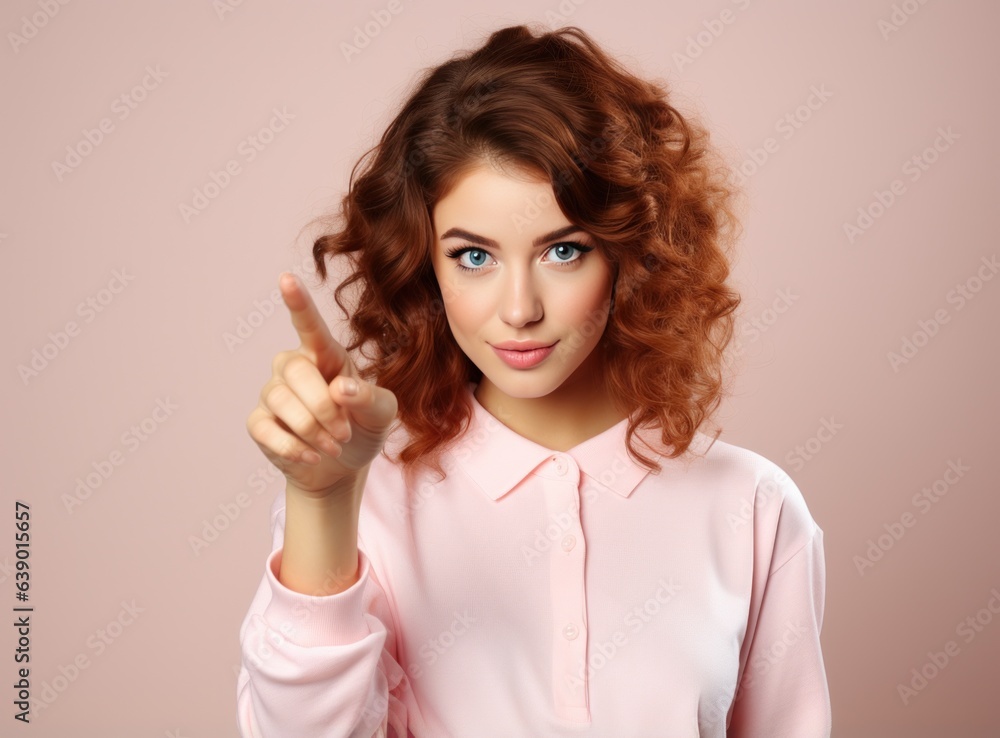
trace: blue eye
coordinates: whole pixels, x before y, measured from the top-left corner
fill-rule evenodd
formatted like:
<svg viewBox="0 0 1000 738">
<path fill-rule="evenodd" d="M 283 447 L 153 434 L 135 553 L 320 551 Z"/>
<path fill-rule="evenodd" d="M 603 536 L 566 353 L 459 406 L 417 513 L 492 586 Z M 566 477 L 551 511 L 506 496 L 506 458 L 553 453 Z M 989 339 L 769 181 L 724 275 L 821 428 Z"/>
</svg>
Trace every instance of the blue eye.
<svg viewBox="0 0 1000 738">
<path fill-rule="evenodd" d="M 469 272 L 483 271 L 482 266 L 490 253 L 479 247 L 471 246 L 464 246 L 447 251 L 445 255 L 449 258 L 458 260 L 457 267 L 462 270 Z M 573 265 L 581 261 L 584 253 L 592 251 L 593 247 L 585 246 L 577 242 L 569 241 L 556 244 L 549 248 L 548 251 L 558 250 L 562 256 L 574 256 L 573 250 L 580 252 L 579 258 L 569 259 L 557 259 L 554 263 L 562 265 Z M 472 266 L 467 266 L 461 263 L 460 257 L 466 253 L 472 254 Z M 482 262 L 477 261 L 482 258 Z"/>
<path fill-rule="evenodd" d="M 560 250 L 569 257 L 574 256 L 573 248 L 581 252 L 581 259 L 583 251 L 590 251 L 589 246 L 585 249 L 579 244 L 571 242 L 563 242 L 553 246 L 551 250 L 556 251 Z M 564 261 L 560 259 L 557 263 L 570 263 L 578 259 L 567 259 Z"/>
<path fill-rule="evenodd" d="M 449 256 L 457 259 L 466 253 L 470 254 L 470 259 L 473 267 L 482 267 L 488 254 L 484 251 L 473 247 L 469 247 L 453 253 L 448 253 Z M 471 268 L 463 265 L 459 259 L 458 267 L 467 271 L 478 271 L 478 268 Z M 477 263 L 477 258 L 483 258 L 483 262 Z"/>
</svg>

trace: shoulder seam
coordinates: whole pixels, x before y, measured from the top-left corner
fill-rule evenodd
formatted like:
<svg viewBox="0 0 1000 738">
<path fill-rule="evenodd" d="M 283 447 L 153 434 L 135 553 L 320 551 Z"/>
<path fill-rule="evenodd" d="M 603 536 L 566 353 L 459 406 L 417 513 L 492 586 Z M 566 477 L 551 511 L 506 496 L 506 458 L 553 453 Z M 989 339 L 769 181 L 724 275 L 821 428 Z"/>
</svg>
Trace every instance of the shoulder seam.
<svg viewBox="0 0 1000 738">
<path fill-rule="evenodd" d="M 770 570 L 769 577 L 775 574 L 793 559 L 806 549 L 806 547 L 812 544 L 818 534 L 822 534 L 822 529 L 815 523 L 813 529 L 808 539 L 793 553 L 783 562 L 776 567 Z"/>
</svg>

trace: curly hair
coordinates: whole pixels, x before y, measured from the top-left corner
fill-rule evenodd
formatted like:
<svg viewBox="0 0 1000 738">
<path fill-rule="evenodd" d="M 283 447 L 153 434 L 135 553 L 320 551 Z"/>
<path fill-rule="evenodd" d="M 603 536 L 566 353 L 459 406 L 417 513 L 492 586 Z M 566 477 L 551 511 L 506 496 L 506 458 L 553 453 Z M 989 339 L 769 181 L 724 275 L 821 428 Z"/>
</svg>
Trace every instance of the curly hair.
<svg viewBox="0 0 1000 738">
<path fill-rule="evenodd" d="M 630 411 L 626 445 L 640 464 L 659 473 L 661 464 L 637 450 L 633 437 L 638 427 L 658 428 L 671 459 L 686 452 L 700 426 L 714 414 L 723 399 L 723 354 L 734 333 L 734 313 L 742 298 L 725 283 L 730 273 L 728 253 L 740 232 L 727 166 L 708 144 L 708 131 L 668 103 L 666 83 L 639 79 L 601 49 L 588 34 L 574 25 L 534 35 L 526 24 L 497 29 L 480 49 L 462 54 L 422 73 L 413 91 L 380 139 L 355 165 L 337 216 L 339 227 L 313 240 L 312 254 L 321 282 L 327 280 L 327 257 L 346 255 L 350 274 L 335 290 L 335 300 L 350 322 L 349 351 L 359 350 L 370 363 L 359 370 L 362 377 L 392 391 L 399 399 L 398 419 L 410 436 L 398 457 L 407 472 L 419 461 L 446 477 L 439 456 L 445 446 L 462 435 L 474 413 L 465 388 L 483 377 L 452 337 L 431 260 L 435 240 L 432 209 L 471 168 L 487 162 L 540 173 L 551 182 L 557 203 L 568 219 L 592 234 L 616 271 L 610 314 L 598 349 L 604 352 L 607 387 L 617 406 Z M 357 282 L 360 288 L 353 311 L 345 309 L 341 293 Z"/>
</svg>

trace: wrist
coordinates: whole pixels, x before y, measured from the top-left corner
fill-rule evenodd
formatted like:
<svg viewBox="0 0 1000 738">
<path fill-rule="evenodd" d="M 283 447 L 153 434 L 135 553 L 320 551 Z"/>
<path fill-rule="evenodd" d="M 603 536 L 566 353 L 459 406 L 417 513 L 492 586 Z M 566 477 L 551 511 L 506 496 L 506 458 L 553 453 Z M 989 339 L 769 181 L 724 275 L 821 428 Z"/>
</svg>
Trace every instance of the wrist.
<svg viewBox="0 0 1000 738">
<path fill-rule="evenodd" d="M 291 480 L 287 480 L 286 489 L 286 498 L 291 497 L 308 501 L 319 510 L 333 505 L 337 506 L 339 501 L 359 497 L 363 489 L 364 481 L 367 477 L 367 466 L 363 469 L 346 475 L 329 486 L 318 490 L 308 490 L 300 488 Z"/>
</svg>

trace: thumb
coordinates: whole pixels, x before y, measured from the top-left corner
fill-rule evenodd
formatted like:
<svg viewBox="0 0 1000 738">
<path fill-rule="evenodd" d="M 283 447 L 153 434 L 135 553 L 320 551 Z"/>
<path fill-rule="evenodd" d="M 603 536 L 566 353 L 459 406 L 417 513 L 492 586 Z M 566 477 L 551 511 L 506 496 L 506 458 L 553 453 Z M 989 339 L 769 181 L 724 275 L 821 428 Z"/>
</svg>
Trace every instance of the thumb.
<svg viewBox="0 0 1000 738">
<path fill-rule="evenodd" d="M 355 377 L 338 376 L 331 384 L 337 401 L 347 410 L 351 423 L 373 434 L 384 435 L 397 414 L 398 404 L 394 393 L 387 389 Z M 352 382 L 356 390 L 355 394 L 350 392 Z"/>
</svg>

